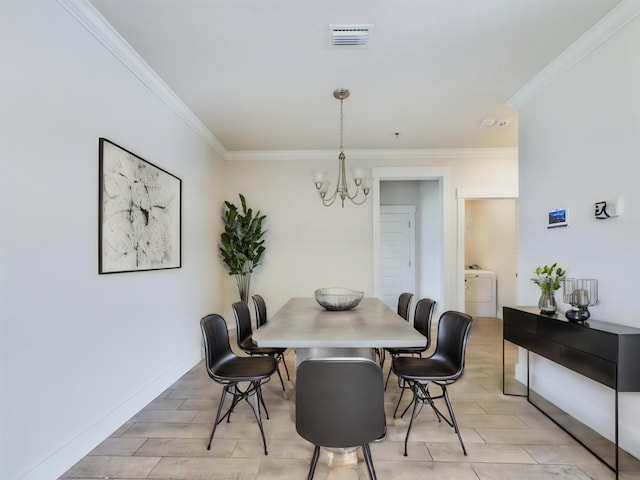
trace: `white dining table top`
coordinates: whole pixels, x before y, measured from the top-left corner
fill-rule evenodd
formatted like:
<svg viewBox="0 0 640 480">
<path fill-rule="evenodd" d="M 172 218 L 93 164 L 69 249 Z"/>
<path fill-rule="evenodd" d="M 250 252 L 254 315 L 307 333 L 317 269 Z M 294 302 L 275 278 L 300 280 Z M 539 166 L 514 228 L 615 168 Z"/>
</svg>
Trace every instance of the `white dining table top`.
<svg viewBox="0 0 640 480">
<path fill-rule="evenodd" d="M 268 317 L 268 322 L 253 333 L 253 340 L 261 347 L 312 348 L 396 348 L 425 346 L 426 338 L 418 332 L 406 321 L 377 298 L 363 298 L 358 306 L 348 311 L 329 311 L 320 306 L 312 296 L 303 298 L 291 298 L 279 311 Z"/>
</svg>

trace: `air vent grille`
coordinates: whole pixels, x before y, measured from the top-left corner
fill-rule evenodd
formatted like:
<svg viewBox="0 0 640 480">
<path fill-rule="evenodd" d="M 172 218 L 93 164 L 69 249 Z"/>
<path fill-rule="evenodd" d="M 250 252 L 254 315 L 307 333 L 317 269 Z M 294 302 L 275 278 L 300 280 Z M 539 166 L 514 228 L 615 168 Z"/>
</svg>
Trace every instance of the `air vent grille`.
<svg viewBox="0 0 640 480">
<path fill-rule="evenodd" d="M 369 44 L 373 25 L 330 25 L 331 39 L 332 46 L 337 47 L 367 47 Z"/>
</svg>

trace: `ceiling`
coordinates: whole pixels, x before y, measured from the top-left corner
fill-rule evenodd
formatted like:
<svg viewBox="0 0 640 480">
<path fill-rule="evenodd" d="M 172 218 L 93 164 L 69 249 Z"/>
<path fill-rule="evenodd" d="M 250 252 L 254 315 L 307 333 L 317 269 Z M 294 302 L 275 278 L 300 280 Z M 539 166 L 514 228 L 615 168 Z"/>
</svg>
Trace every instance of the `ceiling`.
<svg viewBox="0 0 640 480">
<path fill-rule="evenodd" d="M 517 147 L 517 112 L 504 103 L 548 64 L 620 2 L 616 0 L 90 0 L 94 6 L 206 126 L 228 151 L 316 150 L 335 149 L 339 144 L 340 104 L 332 95 L 336 88 L 348 88 L 352 94 L 344 101 L 344 149 L 409 149 L 499 147 Z M 373 25 L 367 47 L 332 47 L 329 25 Z M 486 117 L 511 121 L 506 127 L 481 125 Z"/>
</svg>

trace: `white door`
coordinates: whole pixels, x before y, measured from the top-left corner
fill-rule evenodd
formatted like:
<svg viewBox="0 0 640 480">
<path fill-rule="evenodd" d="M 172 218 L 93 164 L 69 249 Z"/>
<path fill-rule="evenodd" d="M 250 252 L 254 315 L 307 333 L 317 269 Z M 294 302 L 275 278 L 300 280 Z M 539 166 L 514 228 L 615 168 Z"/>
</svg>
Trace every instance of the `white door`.
<svg viewBox="0 0 640 480">
<path fill-rule="evenodd" d="M 380 206 L 380 259 L 379 263 L 380 299 L 387 305 L 395 311 L 397 306 L 398 296 L 404 292 L 415 293 L 416 280 L 415 275 L 415 206 Z"/>
</svg>

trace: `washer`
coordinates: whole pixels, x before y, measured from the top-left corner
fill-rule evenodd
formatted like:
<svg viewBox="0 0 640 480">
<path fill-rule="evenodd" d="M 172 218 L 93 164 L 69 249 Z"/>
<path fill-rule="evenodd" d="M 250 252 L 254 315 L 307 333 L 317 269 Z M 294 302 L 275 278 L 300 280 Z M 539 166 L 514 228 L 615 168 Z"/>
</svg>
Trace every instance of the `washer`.
<svg viewBox="0 0 640 480">
<path fill-rule="evenodd" d="M 470 315 L 477 316 L 495 317 L 497 310 L 496 287 L 496 273 L 488 270 L 468 269 L 465 272 L 465 312 Z"/>
</svg>

